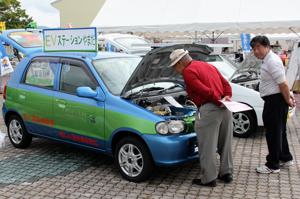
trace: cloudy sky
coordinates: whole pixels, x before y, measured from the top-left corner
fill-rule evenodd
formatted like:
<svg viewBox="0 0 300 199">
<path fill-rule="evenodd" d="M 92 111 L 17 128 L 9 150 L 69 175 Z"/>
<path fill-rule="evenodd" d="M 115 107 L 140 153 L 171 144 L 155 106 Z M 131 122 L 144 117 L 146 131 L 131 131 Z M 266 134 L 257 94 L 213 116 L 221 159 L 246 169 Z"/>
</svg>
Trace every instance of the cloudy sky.
<svg viewBox="0 0 300 199">
<path fill-rule="evenodd" d="M 30 16 L 37 22 L 38 26 L 58 27 L 59 25 L 59 14 L 57 10 L 49 4 L 54 1 L 56 0 L 20 0 L 22 8 L 26 10 L 26 13 Z"/>
</svg>

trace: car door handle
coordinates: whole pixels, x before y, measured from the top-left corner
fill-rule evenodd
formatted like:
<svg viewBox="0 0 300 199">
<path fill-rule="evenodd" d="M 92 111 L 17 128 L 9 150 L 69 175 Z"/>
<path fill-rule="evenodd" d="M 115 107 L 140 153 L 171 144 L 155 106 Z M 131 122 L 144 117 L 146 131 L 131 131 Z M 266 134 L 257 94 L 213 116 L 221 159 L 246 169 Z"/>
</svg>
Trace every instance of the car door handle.
<svg viewBox="0 0 300 199">
<path fill-rule="evenodd" d="M 88 119 L 90 123 L 96 123 L 96 119 L 95 115 L 88 115 Z"/>
<path fill-rule="evenodd" d="M 66 107 L 66 101 L 62 99 L 55 99 L 56 103 L 59 108 L 65 109 Z"/>
<path fill-rule="evenodd" d="M 25 93 L 20 93 L 19 95 L 19 99 L 25 100 L 26 98 L 26 97 Z"/>
</svg>

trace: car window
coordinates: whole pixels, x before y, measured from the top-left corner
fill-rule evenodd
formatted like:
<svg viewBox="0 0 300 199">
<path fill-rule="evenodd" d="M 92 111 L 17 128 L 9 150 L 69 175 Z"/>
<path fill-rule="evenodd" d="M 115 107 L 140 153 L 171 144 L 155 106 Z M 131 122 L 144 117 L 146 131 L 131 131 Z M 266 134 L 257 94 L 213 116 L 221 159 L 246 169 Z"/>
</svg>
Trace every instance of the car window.
<svg viewBox="0 0 300 199">
<path fill-rule="evenodd" d="M 41 47 L 43 43 L 42 37 L 41 33 L 37 32 L 17 31 L 19 32 L 11 32 L 8 36 L 16 42 L 23 47 L 27 48 L 34 47 Z"/>
<path fill-rule="evenodd" d="M 222 58 L 218 55 L 209 55 L 198 52 L 194 52 L 192 51 L 189 53 L 192 58 L 196 60 L 207 62 L 215 62 L 222 61 Z"/>
<path fill-rule="evenodd" d="M 34 86 L 43 87 L 49 89 L 53 89 L 55 73 L 57 69 L 57 62 L 53 62 L 44 60 L 38 60 L 31 62 L 31 63 L 27 70 L 24 82 L 27 84 L 34 85 Z"/>
<path fill-rule="evenodd" d="M 75 65 L 63 63 L 62 68 L 60 79 L 60 91 L 61 91 L 72 94 L 76 94 L 76 90 L 78 87 L 85 86 L 92 88 L 94 91 L 96 88 L 96 84 L 92 79 L 86 72 L 82 67 Z"/>
<path fill-rule="evenodd" d="M 114 58 L 95 60 L 93 64 L 98 73 L 108 88 L 114 95 L 119 95 L 130 77 L 137 66 L 141 59 L 140 57 L 125 57 L 121 58 Z"/>
</svg>

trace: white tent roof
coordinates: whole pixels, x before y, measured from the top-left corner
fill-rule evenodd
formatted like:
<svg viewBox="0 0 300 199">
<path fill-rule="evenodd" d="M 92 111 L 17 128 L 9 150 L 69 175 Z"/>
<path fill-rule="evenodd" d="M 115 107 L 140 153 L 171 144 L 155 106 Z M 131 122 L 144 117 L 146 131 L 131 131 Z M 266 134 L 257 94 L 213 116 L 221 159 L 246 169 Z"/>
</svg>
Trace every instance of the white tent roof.
<svg viewBox="0 0 300 199">
<path fill-rule="evenodd" d="M 296 32 L 300 32 L 300 11 L 299 13 L 300 4 L 300 0 L 253 0 L 249 1 L 245 0 L 184 0 L 105 0 L 107 1 L 90 26 L 97 26 L 101 32 L 126 32 L 130 31 L 137 32 L 193 32 L 197 31 L 203 33 L 219 32 L 228 33 L 239 33 L 243 32 L 250 33 L 290 33 L 291 29 Z"/>
</svg>

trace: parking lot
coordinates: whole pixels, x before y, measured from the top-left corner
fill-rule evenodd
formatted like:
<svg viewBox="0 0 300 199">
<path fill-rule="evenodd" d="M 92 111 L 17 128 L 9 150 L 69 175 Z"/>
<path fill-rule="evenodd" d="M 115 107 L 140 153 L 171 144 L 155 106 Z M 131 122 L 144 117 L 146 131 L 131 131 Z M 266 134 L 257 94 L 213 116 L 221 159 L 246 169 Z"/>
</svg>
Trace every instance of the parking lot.
<svg viewBox="0 0 300 199">
<path fill-rule="evenodd" d="M 126 181 L 121 177 L 113 163 L 112 159 L 104 155 L 48 140 L 35 138 L 28 149 L 22 150 L 14 148 L 6 138 L 6 147 L 0 150 L 0 198 L 121 198 L 245 198 L 300 198 L 300 113 L 295 114 L 297 115 L 288 121 L 288 137 L 291 151 L 294 156 L 295 164 L 289 168 L 283 168 L 279 174 L 264 175 L 255 173 L 255 168 L 259 165 L 264 163 L 267 152 L 267 147 L 262 128 L 253 136 L 247 139 L 239 138 L 234 138 L 233 145 L 234 171 L 234 181 L 230 184 L 225 184 L 219 181 L 217 187 L 213 188 L 202 187 L 191 184 L 192 179 L 199 176 L 199 166 L 197 162 L 169 168 L 158 168 L 150 180 L 142 183 L 134 183 Z M 1 131 L 6 133 L 6 128 L 1 117 Z M 296 96 L 298 102 L 300 101 L 300 97 Z"/>
</svg>

